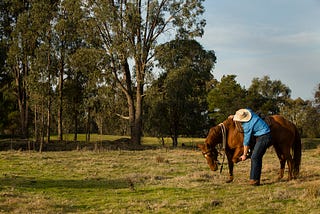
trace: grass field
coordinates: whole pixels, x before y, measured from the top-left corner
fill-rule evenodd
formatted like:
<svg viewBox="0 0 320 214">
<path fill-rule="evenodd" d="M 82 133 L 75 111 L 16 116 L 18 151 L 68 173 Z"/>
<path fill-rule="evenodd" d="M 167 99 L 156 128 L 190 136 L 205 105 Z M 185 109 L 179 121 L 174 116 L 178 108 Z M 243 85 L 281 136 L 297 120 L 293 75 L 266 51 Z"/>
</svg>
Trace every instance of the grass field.
<svg viewBox="0 0 320 214">
<path fill-rule="evenodd" d="M 227 171 L 226 165 L 221 175 L 217 172 L 211 172 L 200 152 L 194 147 L 172 149 L 166 148 L 156 148 L 138 151 L 120 150 L 113 150 L 96 152 L 90 151 L 39 152 L 29 152 L 7 151 L 0 152 L 0 213 L 289 213 L 320 213 L 320 151 L 319 140 L 310 140 L 304 147 L 300 177 L 292 181 L 276 181 L 279 164 L 275 154 L 271 148 L 264 157 L 262 180 L 262 185 L 258 187 L 248 186 L 250 160 L 235 165 L 235 181 L 226 185 Z M 199 139 L 187 139 L 188 145 L 195 145 Z M 156 139 L 147 139 L 143 142 L 156 143 Z"/>
</svg>

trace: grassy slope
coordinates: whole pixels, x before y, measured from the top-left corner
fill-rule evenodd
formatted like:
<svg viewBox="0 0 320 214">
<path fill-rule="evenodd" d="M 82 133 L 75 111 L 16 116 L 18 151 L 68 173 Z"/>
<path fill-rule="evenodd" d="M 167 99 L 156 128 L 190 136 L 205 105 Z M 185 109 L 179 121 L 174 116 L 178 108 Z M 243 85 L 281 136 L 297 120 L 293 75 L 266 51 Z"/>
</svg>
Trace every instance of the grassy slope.
<svg viewBox="0 0 320 214">
<path fill-rule="evenodd" d="M 0 213 L 220 213 L 320 213 L 320 146 L 313 146 L 303 152 L 303 159 L 299 179 L 289 182 L 284 180 L 277 183 L 276 179 L 279 163 L 273 151 L 269 150 L 264 159 L 262 179 L 263 186 L 253 187 L 247 185 L 250 161 L 240 163 L 235 166 L 235 181 L 230 184 L 224 183 L 227 175 L 227 165 L 221 175 L 217 172 L 211 172 L 201 154 L 198 150 L 186 149 L 159 149 L 140 151 L 109 151 L 97 153 L 89 151 L 55 152 L 34 153 L 24 152 L 0 152 Z M 196 140 L 184 140 L 194 145 Z M 153 139 L 144 139 L 150 142 L 157 141 Z"/>
</svg>

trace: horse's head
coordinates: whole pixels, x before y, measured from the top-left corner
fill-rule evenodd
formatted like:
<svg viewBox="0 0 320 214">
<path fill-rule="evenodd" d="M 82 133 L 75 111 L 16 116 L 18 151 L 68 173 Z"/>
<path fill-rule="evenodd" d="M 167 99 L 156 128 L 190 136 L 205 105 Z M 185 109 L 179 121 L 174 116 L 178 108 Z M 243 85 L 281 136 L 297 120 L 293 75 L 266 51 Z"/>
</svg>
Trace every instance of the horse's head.
<svg viewBox="0 0 320 214">
<path fill-rule="evenodd" d="M 206 159 L 209 166 L 212 171 L 214 171 L 218 170 L 218 161 L 217 156 L 218 158 L 218 152 L 216 148 L 214 146 L 213 148 L 208 144 L 204 143 L 206 144 L 199 144 L 198 146 L 201 150 L 203 155 Z"/>
<path fill-rule="evenodd" d="M 220 127 L 218 126 L 214 126 L 216 127 L 211 128 L 207 137 L 204 144 L 200 144 L 197 146 L 201 149 L 202 153 L 206 159 L 209 166 L 212 171 L 216 171 L 218 168 L 218 150 L 216 149 L 216 145 L 221 142 L 221 134 Z M 220 136 L 218 133 L 220 130 Z"/>
</svg>

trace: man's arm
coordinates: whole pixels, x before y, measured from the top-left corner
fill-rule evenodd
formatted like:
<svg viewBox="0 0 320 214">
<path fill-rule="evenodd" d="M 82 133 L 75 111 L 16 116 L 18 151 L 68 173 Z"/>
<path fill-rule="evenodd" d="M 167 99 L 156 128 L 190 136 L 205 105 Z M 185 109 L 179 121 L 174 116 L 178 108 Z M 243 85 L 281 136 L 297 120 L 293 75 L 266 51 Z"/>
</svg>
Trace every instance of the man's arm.
<svg viewBox="0 0 320 214">
<path fill-rule="evenodd" d="M 241 161 L 243 161 L 247 159 L 247 155 L 249 150 L 249 146 L 244 146 L 244 151 L 242 156 L 240 157 Z"/>
</svg>

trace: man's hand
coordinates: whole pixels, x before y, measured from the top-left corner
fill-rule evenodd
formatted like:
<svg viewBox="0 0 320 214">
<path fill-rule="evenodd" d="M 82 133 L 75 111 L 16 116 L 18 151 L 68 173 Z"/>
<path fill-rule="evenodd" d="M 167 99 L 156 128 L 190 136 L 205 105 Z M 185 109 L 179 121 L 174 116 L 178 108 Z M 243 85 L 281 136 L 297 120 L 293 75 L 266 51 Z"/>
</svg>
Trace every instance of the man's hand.
<svg viewBox="0 0 320 214">
<path fill-rule="evenodd" d="M 242 155 L 240 158 L 241 161 L 245 161 L 247 158 L 247 156 L 246 155 Z"/>
<path fill-rule="evenodd" d="M 247 159 L 247 155 L 249 150 L 249 146 L 244 146 L 244 150 L 243 154 L 240 158 L 241 161 L 245 161 Z"/>
</svg>

